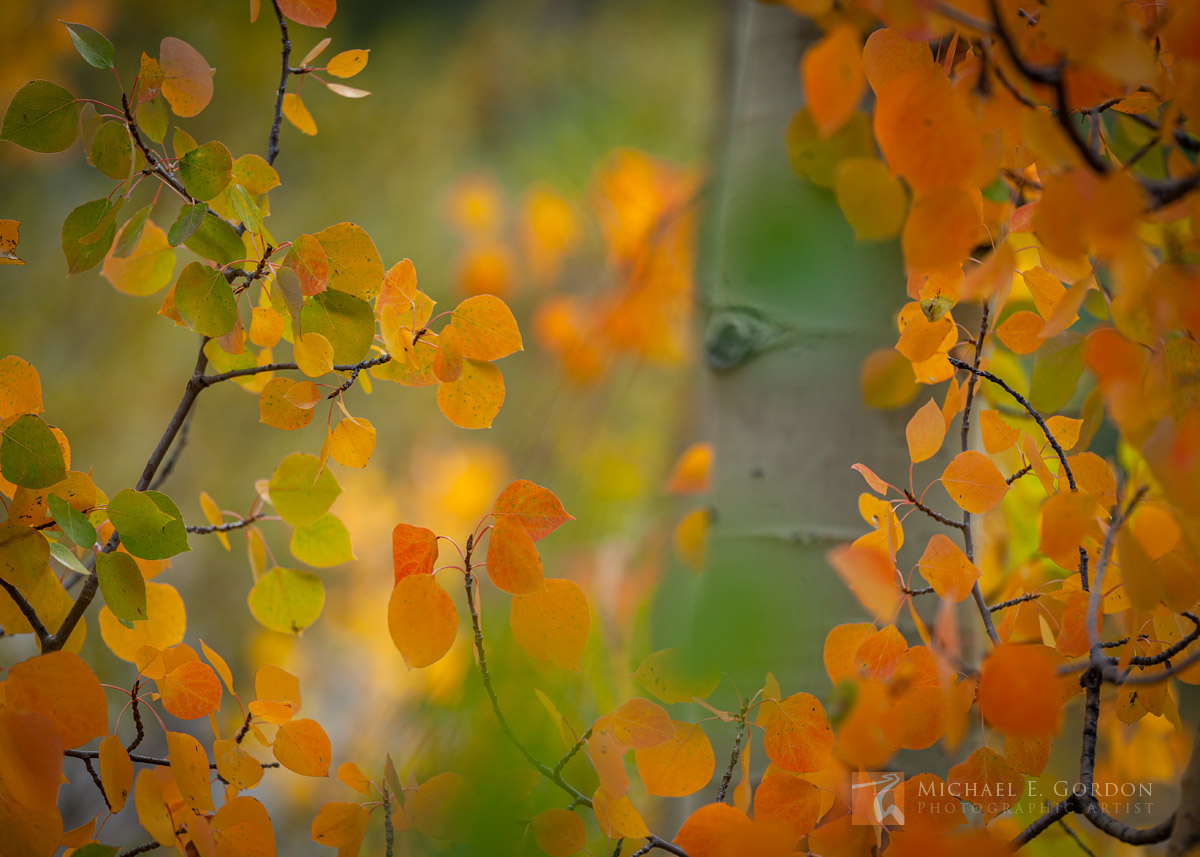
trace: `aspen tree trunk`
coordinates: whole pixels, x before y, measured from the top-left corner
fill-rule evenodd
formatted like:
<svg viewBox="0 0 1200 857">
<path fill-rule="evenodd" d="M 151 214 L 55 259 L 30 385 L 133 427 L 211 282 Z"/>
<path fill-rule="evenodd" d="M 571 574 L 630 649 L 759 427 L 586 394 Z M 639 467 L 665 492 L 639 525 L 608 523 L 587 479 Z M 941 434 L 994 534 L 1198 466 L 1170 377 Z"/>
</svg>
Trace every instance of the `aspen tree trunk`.
<svg viewBox="0 0 1200 857">
<path fill-rule="evenodd" d="M 866 485 L 850 466 L 860 460 L 898 484 L 909 467 L 903 440 L 908 411 L 869 411 L 862 402 L 858 374 L 868 352 L 895 343 L 894 315 L 903 298 L 903 265 L 895 242 L 858 244 L 830 192 L 795 176 L 787 158 L 784 130 L 803 102 L 798 59 L 820 32 L 782 7 L 734 0 L 726 110 L 697 275 L 709 312 L 704 338 L 703 435 L 715 444 L 714 509 L 707 559 L 694 609 L 693 648 L 704 663 L 720 665 L 746 698 L 761 687 L 766 670 L 776 673 L 785 694 L 803 689 L 822 694 L 829 687 L 821 663 L 824 636 L 836 623 L 864 620 L 866 614 L 826 562 L 827 551 L 866 532 L 856 501 Z"/>
</svg>

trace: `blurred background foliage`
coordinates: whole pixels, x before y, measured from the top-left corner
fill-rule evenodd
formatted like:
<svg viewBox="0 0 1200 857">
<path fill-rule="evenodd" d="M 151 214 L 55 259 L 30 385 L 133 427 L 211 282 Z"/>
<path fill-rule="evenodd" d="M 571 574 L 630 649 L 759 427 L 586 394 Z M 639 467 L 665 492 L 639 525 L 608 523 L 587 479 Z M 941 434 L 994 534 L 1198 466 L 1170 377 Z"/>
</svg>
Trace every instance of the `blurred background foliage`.
<svg viewBox="0 0 1200 857">
<path fill-rule="evenodd" d="M 320 131 L 311 139 L 284 123 L 268 228 L 282 240 L 348 219 L 368 230 L 387 265 L 413 258 L 421 287 L 447 308 L 471 292 L 496 292 L 513 306 L 525 337 L 525 352 L 506 363 L 507 400 L 493 430 L 474 433 L 454 428 L 438 413 L 432 392 L 377 382 L 369 397 L 356 387 L 347 398 L 352 414 L 369 418 L 380 432 L 374 458 L 361 472 L 333 466 L 346 491 L 332 510 L 350 526 L 357 561 L 321 572 L 329 594 L 322 619 L 299 639 L 260 629 L 245 604 L 252 581 L 242 533 L 233 533 L 231 553 L 205 536 L 166 573 L 189 605 L 187 643 L 203 638 L 232 663 L 238 684 L 250 691 L 255 666 L 273 662 L 301 676 L 305 715 L 319 719 L 334 740 L 334 765 L 349 758 L 378 778 L 385 751 L 422 780 L 444 769 L 479 775 L 495 800 L 510 789 L 492 773 L 519 761 L 501 742 L 473 669 L 468 634 L 433 668 L 409 673 L 387 635 L 384 612 L 391 587 L 390 530 L 401 521 L 465 537 L 511 478 L 528 478 L 552 488 L 578 520 L 543 544 L 547 575 L 577 579 L 593 603 L 593 631 L 578 674 L 535 662 L 515 648 L 507 631 L 507 600 L 485 586 L 483 608 L 493 669 L 510 717 L 549 759 L 567 746 L 530 689 L 542 688 L 580 729 L 633 690 L 629 674 L 649 651 L 648 591 L 665 574 L 685 575 L 671 549 L 671 527 L 683 510 L 662 491 L 672 460 L 695 437 L 690 378 L 691 272 L 696 207 L 719 81 L 717 4 L 672 0 L 440 0 L 436 2 L 344 2 L 327 33 L 292 25 L 293 58 L 332 35 L 325 57 L 350 48 L 370 48 L 370 65 L 350 83 L 373 93 L 360 101 L 338 98 L 310 79 L 302 90 Z M 62 222 L 72 207 L 107 194 L 113 185 L 85 163 L 78 145 L 58 156 L 35 155 L 7 144 L 0 148 L 1 216 L 21 220 L 20 266 L 4 269 L 0 353 L 21 355 L 42 373 L 48 419 L 68 432 L 74 461 L 110 493 L 133 483 L 177 401 L 194 360 L 195 337 L 156 314 L 162 298 L 118 295 L 95 270 L 67 279 L 58 240 Z M 59 20 L 87 23 L 114 41 L 121 78 L 130 84 L 142 49 L 154 56 L 162 36 L 183 37 L 215 67 L 215 98 L 199 117 L 179 123 L 200 142 L 217 138 L 237 155 L 265 150 L 279 68 L 279 32 L 269 8 L 251 25 L 246 2 L 168 3 L 143 0 L 6 0 L 0 7 L 0 102 L 31 78 L 55 79 L 83 98 L 114 99 L 114 82 L 78 59 Z M 257 398 L 228 383 L 202 395 L 181 460 L 164 486 L 191 521 L 202 522 L 198 493 L 206 490 L 226 511 L 248 513 L 255 487 L 288 451 L 318 452 L 324 430 L 322 413 L 300 432 L 282 432 L 258 424 Z M 351 797 L 337 782 L 270 775 L 256 791 L 272 811 L 282 853 L 322 851 L 307 839 L 308 822 L 322 800 Z M 85 654 L 104 679 L 128 685 L 128 670 L 101 645 L 92 616 Z M 261 525 L 277 564 L 294 567 L 282 525 Z M 28 638 L 0 640 L 7 662 L 30 655 Z M 177 206 L 163 194 L 155 219 L 168 225 Z M 532 798 L 538 809 L 561 802 L 543 786 Z M 232 730 L 239 715 L 226 703 L 221 728 Z M 63 809 L 68 826 L 83 820 L 83 807 Z M 444 580 L 462 611 L 461 581 Z M 577 758 L 582 786 L 595 775 Z"/>
</svg>

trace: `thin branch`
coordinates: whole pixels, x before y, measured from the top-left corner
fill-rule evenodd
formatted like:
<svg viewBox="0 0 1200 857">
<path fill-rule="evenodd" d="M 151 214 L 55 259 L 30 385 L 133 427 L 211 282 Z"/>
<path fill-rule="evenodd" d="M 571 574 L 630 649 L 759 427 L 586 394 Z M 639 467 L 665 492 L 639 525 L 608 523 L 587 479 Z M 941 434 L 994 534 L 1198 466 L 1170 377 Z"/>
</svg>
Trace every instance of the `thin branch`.
<svg viewBox="0 0 1200 857">
<path fill-rule="evenodd" d="M 1107 531 L 1094 571 L 1093 589 L 1089 596 L 1085 619 L 1090 647 L 1089 655 L 1093 664 L 1099 662 L 1099 643 L 1097 625 L 1100 619 L 1100 608 L 1103 595 L 1103 580 L 1114 544 L 1116 534 L 1140 501 L 1145 495 L 1147 488 L 1144 486 L 1135 493 L 1123 513 L 1118 508 L 1113 511 L 1113 518 Z"/>
<path fill-rule="evenodd" d="M 385 841 L 385 857 L 393 857 L 394 849 L 394 829 L 391 815 L 390 798 L 386 778 L 382 787 L 382 807 L 384 811 Z"/>
<path fill-rule="evenodd" d="M 1180 781 L 1180 801 L 1167 849 L 1167 857 L 1184 857 L 1200 840 L 1200 727 L 1198 727 L 1190 759 Z"/>
<path fill-rule="evenodd" d="M 969 447 L 971 417 L 976 387 L 976 378 L 973 374 L 968 380 L 960 433 L 962 451 L 967 451 Z M 972 587 L 972 596 L 977 606 L 987 634 L 993 644 L 999 644 L 999 637 L 992 620 L 990 611 L 978 580 Z M 973 369 L 976 373 L 982 359 L 982 353 L 988 329 L 990 307 L 986 300 L 982 308 L 979 331 L 974 343 L 974 364 Z M 970 563 L 974 563 L 973 535 L 971 528 L 971 513 L 964 510 L 962 518 L 962 528 L 965 555 Z"/>
<path fill-rule="evenodd" d="M 46 651 L 46 646 L 51 637 L 50 633 L 40 619 L 33 607 L 16 586 L 1 578 L 0 585 L 14 602 L 37 636 L 43 651 Z"/>
<path fill-rule="evenodd" d="M 1033 466 L 1031 463 L 1024 466 L 1005 479 L 1006 484 L 1010 485 L 1015 481 L 1032 471 Z"/>
<path fill-rule="evenodd" d="M 282 70 L 277 94 L 273 125 L 270 132 L 267 153 L 267 163 L 273 165 L 279 153 L 278 145 L 281 128 L 283 104 L 288 77 L 291 70 L 289 65 L 291 46 L 286 20 L 276 0 L 272 0 L 273 5 L 281 32 L 281 62 Z"/>
<path fill-rule="evenodd" d="M 236 378 L 251 376 L 267 372 L 295 370 L 299 368 L 295 362 L 281 362 L 249 367 L 216 374 L 203 376 L 200 380 L 201 386 L 206 387 Z M 352 372 L 385 364 L 393 358 L 390 354 L 383 354 L 377 357 L 366 359 L 357 363 L 333 365 L 333 369 L 338 372 Z"/>
<path fill-rule="evenodd" d="M 216 525 L 203 525 L 205 526 L 192 525 L 185 528 L 188 533 L 197 534 L 203 534 L 220 533 L 232 531 L 248 526 L 261 519 L 266 516 L 260 514 L 256 514 L 233 521 Z"/>
<path fill-rule="evenodd" d="M 738 725 L 735 735 L 735 739 L 729 762 L 723 776 L 716 798 L 717 804 L 725 801 L 728 787 L 731 781 L 733 772 L 737 765 L 740 755 L 740 746 L 743 739 L 746 727 L 746 715 L 749 703 L 743 702 L 738 720 Z"/>
<path fill-rule="evenodd" d="M 145 736 L 144 724 L 141 718 L 138 693 L 141 685 L 141 678 L 135 680 L 131 693 L 131 711 L 136 730 L 136 735 L 134 740 L 126 748 L 127 753 L 131 753 L 135 749 L 141 744 Z"/>
<path fill-rule="evenodd" d="M 1154 684 L 1170 678 L 1200 661 L 1200 648 L 1178 663 L 1170 665 L 1164 670 L 1142 673 L 1134 675 L 1120 674 L 1112 667 L 1105 668 L 1103 675 L 1105 680 L 1115 684 L 1126 685 L 1141 685 Z"/>
<path fill-rule="evenodd" d="M 1009 843 L 1017 850 L 1043 832 L 1065 816 L 1074 812 L 1074 796 L 1067 798 L 1049 809 L 1044 814 L 1029 825 Z"/>
<path fill-rule="evenodd" d="M 559 760 L 555 765 L 553 769 L 554 773 L 560 773 L 570 761 L 582 748 L 592 734 L 592 729 L 590 726 L 580 737 L 575 743 Z"/>
<path fill-rule="evenodd" d="M 987 380 L 999 386 L 1020 404 L 1039 426 L 1056 454 L 1063 467 L 1068 480 L 1069 487 L 1073 491 L 1077 490 L 1073 472 L 1068 464 L 1065 452 L 1048 427 L 1044 418 L 1031 404 L 1028 400 L 996 375 L 953 357 L 948 357 L 948 361 L 954 366 L 966 370 L 974 375 Z"/>
<path fill-rule="evenodd" d="M 1080 812 L 1098 829 L 1114 838 L 1131 845 L 1148 845 L 1166 841 L 1171 834 L 1177 813 L 1173 813 L 1170 817 L 1154 827 L 1141 829 L 1128 826 L 1104 812 L 1099 803 L 1094 797 L 1086 803 Z"/>
<path fill-rule="evenodd" d="M 109 811 L 111 812 L 112 805 L 108 798 L 100 777 L 93 766 L 91 758 L 84 758 L 83 760 L 86 768 L 93 782 L 101 794 Z"/>
<path fill-rule="evenodd" d="M 1022 595 L 991 606 L 988 610 L 995 612 L 1023 603 L 1039 599 L 1043 593 L 1027 593 Z"/>
<path fill-rule="evenodd" d="M 1066 823 L 1065 819 L 1059 818 L 1058 824 L 1085 854 L 1089 857 L 1095 857 L 1094 853 L 1074 830 Z"/>
<path fill-rule="evenodd" d="M 162 846 L 158 841 L 150 841 L 120 853 L 117 857 L 133 857 L 156 850 Z"/>
<path fill-rule="evenodd" d="M 136 487 L 136 491 L 144 491 L 148 488 L 182 426 L 199 393 L 204 387 L 203 374 L 208 362 L 203 349 L 208 340 L 206 336 L 201 341 L 196 363 L 181 400 L 157 445 L 147 461 Z M 43 641 L 43 652 L 56 651 L 63 647 L 98 591 L 98 577 L 92 573 L 86 579 L 68 614 L 55 634 Z M 101 550 L 104 554 L 113 552 L 120 543 L 120 534 L 115 532 Z"/>
<path fill-rule="evenodd" d="M 968 525 L 963 522 L 954 520 L 929 508 L 911 493 L 908 489 L 904 489 L 903 493 L 907 501 L 917 509 L 943 525 L 965 531 Z"/>
<path fill-rule="evenodd" d="M 169 457 L 165 462 L 150 488 L 154 490 L 161 486 L 174 469 L 186 445 L 195 411 L 189 412 L 180 430 L 177 441 Z"/>
</svg>

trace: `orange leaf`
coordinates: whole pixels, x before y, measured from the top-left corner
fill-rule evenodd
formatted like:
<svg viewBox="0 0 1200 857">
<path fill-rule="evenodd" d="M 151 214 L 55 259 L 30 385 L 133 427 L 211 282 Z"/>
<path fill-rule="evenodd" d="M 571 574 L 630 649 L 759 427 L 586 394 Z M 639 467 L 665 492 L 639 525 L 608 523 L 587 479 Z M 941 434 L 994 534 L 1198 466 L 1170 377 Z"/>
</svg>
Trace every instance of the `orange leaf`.
<svg viewBox="0 0 1200 857">
<path fill-rule="evenodd" d="M 945 780 L 932 773 L 920 773 L 906 780 L 903 787 L 906 795 L 920 795 L 920 800 L 906 801 L 904 830 L 907 832 L 941 834 L 966 822 L 960 799 L 954 795 Z"/>
<path fill-rule="evenodd" d="M 872 352 L 864 361 L 860 374 L 860 387 L 864 403 L 870 407 L 880 409 L 894 409 L 907 404 L 917 393 L 918 387 L 910 362 L 893 348 L 881 348 Z"/>
<path fill-rule="evenodd" d="M 290 720 L 279 727 L 273 747 L 274 757 L 285 767 L 297 773 L 308 776 L 321 777 L 327 776 L 331 755 L 330 741 L 324 730 L 316 721 L 309 719 Z"/>
<path fill-rule="evenodd" d="M 1000 472 L 987 456 L 977 451 L 969 450 L 959 454 L 945 469 L 941 478 L 944 487 L 952 499 L 967 512 L 976 513 L 986 512 L 998 504 L 1007 492 L 1009 486 Z"/>
<path fill-rule="evenodd" d="M 62 776 L 63 745 L 52 721 L 41 713 L 30 711 L 19 712 L 0 709 L 0 781 L 4 784 L 0 791 L 6 791 L 17 805 L 10 808 L 15 812 L 32 812 L 54 811 Z"/>
<path fill-rule="evenodd" d="M 906 426 L 906 435 L 911 462 L 915 464 L 929 459 L 940 450 L 946 431 L 946 423 L 941 410 L 932 398 L 915 413 Z"/>
<path fill-rule="evenodd" d="M 816 697 L 807 693 L 796 693 L 776 703 L 764 727 L 764 749 L 771 762 L 788 771 L 799 773 L 823 770 L 829 763 L 834 742 L 833 733 L 823 707 Z"/>
<path fill-rule="evenodd" d="M 329 847 L 346 848 L 356 854 L 367 829 L 370 811 L 367 807 L 354 803 L 338 801 L 329 801 L 323 805 L 313 820 L 310 829 L 310 838 L 315 842 Z"/>
<path fill-rule="evenodd" d="M 711 443 L 699 442 L 688 446 L 676 460 L 666 486 L 667 493 L 679 495 L 693 495 L 706 493 L 710 490 L 713 459 L 713 448 Z"/>
<path fill-rule="evenodd" d="M 43 401 L 39 374 L 33 366 L 19 357 L 10 355 L 0 359 L 0 420 L 23 414 L 37 414 L 43 412 Z"/>
<path fill-rule="evenodd" d="M 345 761 L 339 767 L 336 775 L 337 779 L 363 795 L 370 796 L 372 792 L 370 780 L 353 761 Z"/>
<path fill-rule="evenodd" d="M 523 349 L 522 339 L 512 312 L 501 299 L 489 294 L 471 296 L 460 303 L 452 313 L 451 324 L 456 334 L 456 341 L 464 357 L 482 361 L 495 361 Z"/>
<path fill-rule="evenodd" d="M 593 734 L 588 741 L 587 751 L 590 759 L 597 772 L 600 784 L 612 795 L 623 795 L 628 791 L 629 783 L 623 760 L 623 756 L 626 749 L 610 732 L 599 727 L 608 719 L 606 715 L 593 728 Z"/>
<path fill-rule="evenodd" d="M 214 71 L 196 49 L 182 40 L 172 37 L 166 37 L 161 41 L 159 62 L 163 74 L 161 92 L 176 115 L 182 117 L 192 117 L 202 111 L 212 98 L 213 90 L 212 78 Z"/>
<path fill-rule="evenodd" d="M 897 30 L 882 28 L 874 31 L 867 38 L 863 48 L 863 59 L 865 75 L 872 89 L 878 93 L 884 85 L 905 72 L 933 68 L 933 58 L 926 43 L 922 41 L 911 41 L 901 36 Z"/>
<path fill-rule="evenodd" d="M 950 769 L 948 781 L 955 793 L 981 810 L 985 821 L 989 821 L 1016 803 L 1022 793 L 1025 778 L 1001 756 L 994 751 L 984 747 L 973 752 L 967 759 Z"/>
<path fill-rule="evenodd" d="M 583 819 L 575 812 L 558 808 L 554 808 L 541 812 L 532 818 L 531 827 L 535 840 L 542 851 L 551 857 L 569 857 L 585 847 L 587 838 L 586 829 Z"/>
<path fill-rule="evenodd" d="M 894 701 L 891 712 L 885 724 L 890 739 L 900 748 L 912 750 L 929 748 L 942 737 L 946 727 L 947 702 L 945 693 L 941 687 L 925 685 L 909 688 L 900 694 Z"/>
<path fill-rule="evenodd" d="M 327 26 L 334 16 L 337 4 L 336 0 L 279 0 L 279 9 L 288 19 L 305 26 L 323 28 Z"/>
<path fill-rule="evenodd" d="M 489 577 L 496 587 L 511 594 L 518 595 L 536 592 L 543 584 L 543 574 L 541 561 L 529 531 L 519 519 L 506 515 L 497 516 L 489 537 L 486 566 Z"/>
<path fill-rule="evenodd" d="M 769 770 L 754 793 L 754 809 L 756 821 L 773 823 L 786 827 L 790 835 L 796 839 L 806 835 L 814 829 L 820 815 L 821 799 L 820 791 L 814 784 L 806 780 L 778 770 Z"/>
<path fill-rule="evenodd" d="M 669 797 L 680 797 L 692 794 L 709 784 L 715 769 L 715 757 L 711 743 L 699 725 L 674 720 L 675 736 L 667 742 L 651 748 L 637 749 L 635 753 L 635 762 L 648 794 Z"/>
<path fill-rule="evenodd" d="M 83 659 L 71 652 L 59 651 L 33 657 L 13 666 L 4 685 L 6 707 L 12 711 L 32 711 L 42 714 L 53 722 L 65 749 L 75 748 L 95 738 L 108 734 L 107 719 L 107 699 L 96 675 Z"/>
<path fill-rule="evenodd" d="M 732 857 L 731 846 L 744 843 L 749 832 L 753 829 L 753 824 L 742 811 L 723 803 L 713 803 L 701 807 L 693 812 L 684 822 L 675 838 L 675 843 L 691 857 Z"/>
<path fill-rule="evenodd" d="M 857 673 L 855 660 L 857 651 L 864 641 L 876 629 L 869 623 L 856 623 L 852 624 L 841 624 L 830 630 L 825 639 L 823 655 L 823 662 L 831 683 L 835 685 L 846 679 L 854 678 Z"/>
<path fill-rule="evenodd" d="M 891 486 L 883 480 L 868 467 L 860 463 L 852 464 L 852 469 L 860 473 L 871 488 L 873 490 L 881 495 L 886 495 Z"/>
<path fill-rule="evenodd" d="M 835 28 L 806 52 L 802 62 L 802 73 L 808 108 L 821 137 L 828 138 L 848 121 L 862 97 L 866 86 L 866 79 L 863 67 L 861 42 L 857 30 L 848 23 Z"/>
<path fill-rule="evenodd" d="M 302 294 L 309 297 L 327 290 L 329 279 L 329 260 L 327 252 L 316 237 L 307 233 L 303 233 L 294 239 L 283 264 L 295 273 L 299 281 Z"/>
<path fill-rule="evenodd" d="M 931 322 L 918 309 L 909 311 L 901 317 L 903 327 L 895 349 L 912 363 L 917 364 L 928 360 L 947 347 L 948 338 L 955 335 L 954 319 L 948 313 Z M 915 303 L 909 307 L 917 307 Z"/>
<path fill-rule="evenodd" d="M 452 646 L 458 631 L 458 614 L 453 601 L 431 574 L 411 574 L 400 579 L 395 585 L 388 605 L 388 627 L 394 643 L 410 669 L 426 667 L 440 660 Z"/>
<path fill-rule="evenodd" d="M 1057 734 L 1062 724 L 1062 683 L 1056 672 L 1056 660 L 1044 646 L 1010 643 L 996 646 L 983 662 L 978 690 L 979 709 L 990 725 L 1004 733 L 1020 737 L 1039 737 Z"/>
<path fill-rule="evenodd" d="M 191 660 L 172 669 L 157 682 L 164 709 L 174 716 L 184 720 L 194 719 L 206 716 L 218 710 L 222 694 L 221 682 L 213 668 L 197 660 Z"/>
<path fill-rule="evenodd" d="M 533 541 L 538 541 L 574 517 L 565 512 L 561 502 L 551 491 L 528 480 L 516 480 L 508 485 L 497 498 L 492 511 L 495 516 L 509 516 L 518 521 L 528 532 Z"/>
<path fill-rule="evenodd" d="M 395 583 L 404 577 L 415 574 L 432 574 L 439 554 L 439 548 L 436 534 L 431 530 L 400 523 L 393 529 L 392 543 Z"/>
<path fill-rule="evenodd" d="M 931 538 L 923 555 L 918 561 L 918 567 L 922 575 L 930 584 L 941 598 L 957 603 L 965 599 L 971 592 L 981 573 L 949 537 L 939 533 Z"/>
<path fill-rule="evenodd" d="M 1004 345 L 1016 354 L 1029 354 L 1039 348 L 1044 341 L 1041 332 L 1044 326 L 1043 320 L 1037 314 L 1027 311 L 1019 311 L 1007 317 L 996 329 L 996 334 Z"/>
<path fill-rule="evenodd" d="M 1016 445 L 1019 437 L 1019 432 L 1007 424 L 995 410 L 982 410 L 979 415 L 982 438 L 985 450 L 991 455 Z"/>
<path fill-rule="evenodd" d="M 628 796 L 615 797 L 611 795 L 601 786 L 596 791 L 593 797 L 593 810 L 598 824 L 602 833 L 610 838 L 645 838 L 650 835 L 643 819 L 634 807 Z"/>
<path fill-rule="evenodd" d="M 520 647 L 537 659 L 548 661 L 563 669 L 576 670 L 587 640 L 590 624 L 590 612 L 587 600 L 581 588 L 571 580 L 546 578 L 542 589 L 529 594 L 513 596 L 510 609 L 510 625 L 514 639 Z"/>
<path fill-rule="evenodd" d="M 972 249 L 984 236 L 982 201 L 980 191 L 973 185 L 968 185 L 941 187 L 919 194 L 914 200 L 903 228 L 901 239 L 906 269 L 909 274 L 932 272 L 952 266 L 960 266 Z"/>
<path fill-rule="evenodd" d="M 961 93 L 953 90 L 947 76 L 938 68 L 932 65 L 903 72 L 878 89 L 874 123 L 875 136 L 892 171 L 904 177 L 918 193 L 942 187 L 952 186 L 970 178 L 983 154 L 980 121 Z"/>
<path fill-rule="evenodd" d="M 166 736 L 168 755 L 172 773 L 185 801 L 195 812 L 213 812 L 215 808 L 211 796 L 209 760 L 203 747 L 195 737 L 186 733 L 167 731 Z"/>
<path fill-rule="evenodd" d="M 838 574 L 863 605 L 880 622 L 891 622 L 904 597 L 897 582 L 896 569 L 886 553 L 872 547 L 858 546 L 841 546 L 829 552 L 826 557 Z"/>
<path fill-rule="evenodd" d="M 283 96 L 282 112 L 291 124 L 303 133 L 310 136 L 317 134 L 317 127 L 315 121 L 299 95 L 295 93 L 288 93 Z"/>
<path fill-rule="evenodd" d="M 658 746 L 672 739 L 675 735 L 675 725 L 664 709 L 649 700 L 639 697 L 630 700 L 620 706 L 604 718 L 605 722 L 615 738 L 628 748 L 644 749 Z"/>
<path fill-rule="evenodd" d="M 890 624 L 867 635 L 860 644 L 854 656 L 854 668 L 858 674 L 868 678 L 886 680 L 890 678 L 908 648 L 908 644 L 894 624 Z"/>
<path fill-rule="evenodd" d="M 1005 736 L 1004 751 L 1005 759 L 1017 770 L 1031 776 L 1040 776 L 1049 760 L 1052 744 L 1051 740 L 1047 737 L 1027 738 L 1012 736 Z"/>
<path fill-rule="evenodd" d="M 218 773 L 233 786 L 240 789 L 252 788 L 261 780 L 263 772 L 261 764 L 240 746 L 233 738 L 215 740 L 213 744 L 213 754 Z"/>
</svg>

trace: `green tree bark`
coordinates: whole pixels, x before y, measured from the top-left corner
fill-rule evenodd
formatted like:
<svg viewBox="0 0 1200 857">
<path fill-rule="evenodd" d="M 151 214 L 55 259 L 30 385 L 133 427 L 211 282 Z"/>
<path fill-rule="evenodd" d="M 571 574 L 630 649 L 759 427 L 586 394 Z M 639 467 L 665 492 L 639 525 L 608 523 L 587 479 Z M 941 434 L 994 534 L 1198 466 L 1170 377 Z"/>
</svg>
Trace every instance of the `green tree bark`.
<svg viewBox="0 0 1200 857">
<path fill-rule="evenodd" d="M 862 621 L 864 613 L 828 564 L 825 553 L 865 532 L 856 504 L 865 484 L 850 468 L 855 461 L 867 461 L 881 473 L 902 474 L 908 465 L 901 438 L 909 410 L 886 412 L 867 410 L 861 399 L 858 373 L 869 351 L 895 342 L 894 316 L 904 295 L 902 263 L 897 243 L 858 244 L 830 192 L 796 176 L 785 152 L 785 127 L 803 103 L 798 60 L 820 32 L 781 7 L 739 0 L 733 6 L 727 102 L 698 275 L 709 305 L 704 341 L 705 374 L 701 404 L 705 435 L 715 444 L 714 513 L 707 559 L 695 605 L 692 645 L 702 663 L 719 665 L 745 697 L 755 692 L 769 669 L 782 681 L 784 693 L 827 688 L 820 657 L 826 632 L 841 621 Z"/>
</svg>

